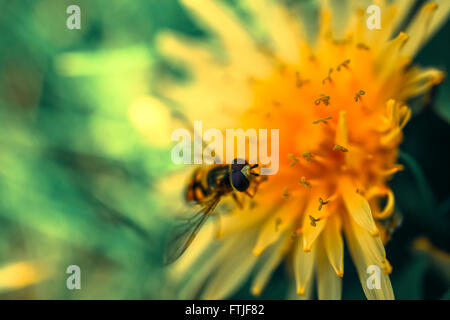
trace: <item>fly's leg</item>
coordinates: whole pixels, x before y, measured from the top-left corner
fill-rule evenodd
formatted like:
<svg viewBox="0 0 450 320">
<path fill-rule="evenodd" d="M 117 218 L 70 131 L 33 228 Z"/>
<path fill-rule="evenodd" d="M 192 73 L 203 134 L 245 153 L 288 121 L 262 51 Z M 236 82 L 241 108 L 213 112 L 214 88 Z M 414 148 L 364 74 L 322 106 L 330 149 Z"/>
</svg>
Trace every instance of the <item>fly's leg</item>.
<svg viewBox="0 0 450 320">
<path fill-rule="evenodd" d="M 260 184 L 268 179 L 268 177 L 266 176 L 259 176 L 254 179 L 254 187 L 253 194 L 252 194 L 247 190 L 244 192 L 251 198 L 253 198 L 256 194 Z"/>
<path fill-rule="evenodd" d="M 243 209 L 243 205 L 242 203 L 237 196 L 236 193 L 233 192 L 232 195 L 233 199 L 236 203 L 238 207 L 238 208 L 242 210 Z"/>
<path fill-rule="evenodd" d="M 247 189 L 244 193 L 251 198 L 253 198 L 255 196 L 256 192 L 256 189 L 255 191 L 252 195 Z"/>
</svg>

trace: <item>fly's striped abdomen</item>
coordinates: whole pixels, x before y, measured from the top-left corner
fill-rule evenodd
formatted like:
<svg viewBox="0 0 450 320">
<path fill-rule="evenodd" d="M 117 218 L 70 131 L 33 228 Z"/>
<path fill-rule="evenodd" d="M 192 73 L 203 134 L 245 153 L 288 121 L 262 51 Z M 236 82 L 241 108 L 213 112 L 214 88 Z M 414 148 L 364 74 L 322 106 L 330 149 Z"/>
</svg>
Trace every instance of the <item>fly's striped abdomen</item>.
<svg viewBox="0 0 450 320">
<path fill-rule="evenodd" d="M 211 194 L 211 191 L 206 184 L 205 178 L 208 172 L 203 168 L 199 168 L 195 170 L 191 178 L 187 187 L 186 194 L 186 201 L 189 202 L 195 201 L 194 202 L 200 203 Z"/>
<path fill-rule="evenodd" d="M 199 168 L 195 170 L 189 182 L 186 192 L 186 200 L 189 202 L 193 201 L 198 203 L 202 203 L 214 193 L 219 193 L 223 194 L 228 192 L 232 190 L 231 186 L 229 182 L 228 167 L 226 164 L 221 166 L 211 166 L 204 168 Z"/>
</svg>

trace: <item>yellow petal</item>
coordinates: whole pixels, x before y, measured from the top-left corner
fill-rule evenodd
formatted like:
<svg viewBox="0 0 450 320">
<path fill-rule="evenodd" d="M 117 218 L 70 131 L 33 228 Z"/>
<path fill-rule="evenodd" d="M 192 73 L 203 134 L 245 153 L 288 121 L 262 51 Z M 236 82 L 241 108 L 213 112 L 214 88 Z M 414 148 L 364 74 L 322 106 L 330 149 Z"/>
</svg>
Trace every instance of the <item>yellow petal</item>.
<svg viewBox="0 0 450 320">
<path fill-rule="evenodd" d="M 296 281 L 297 289 L 297 293 L 301 295 L 305 293 L 305 290 L 309 285 L 310 287 L 315 263 L 315 254 L 314 250 L 315 246 L 313 246 L 311 252 L 305 252 L 300 244 L 302 236 L 300 236 L 297 243 L 294 255 L 294 270 Z"/>
<path fill-rule="evenodd" d="M 288 290 L 287 299 L 288 300 L 308 300 L 312 299 L 313 287 L 312 285 L 307 286 L 304 291 L 303 294 L 299 295 L 298 292 L 296 285 L 290 283 Z"/>
<path fill-rule="evenodd" d="M 400 93 L 401 98 L 405 100 L 409 99 L 425 92 L 429 90 L 432 86 L 437 84 L 443 81 L 444 77 L 444 73 L 438 69 L 432 68 L 421 69 L 417 68 L 411 68 L 406 76 L 407 81 L 405 82 L 403 87 Z"/>
<path fill-rule="evenodd" d="M 285 230 L 290 227 L 292 222 L 296 215 L 295 214 L 298 210 L 299 205 L 294 203 L 292 204 L 286 205 L 282 208 L 279 208 L 276 213 L 269 217 L 264 223 L 258 235 L 258 240 L 257 238 L 256 244 L 253 250 L 253 254 L 258 256 L 270 245 L 279 239 Z"/>
<path fill-rule="evenodd" d="M 437 0 L 433 1 L 437 4 L 437 10 L 430 24 L 427 36 L 429 37 L 426 39 L 430 39 L 441 26 L 448 21 L 448 19 L 450 12 L 450 1 L 446 0 Z"/>
<path fill-rule="evenodd" d="M 393 28 L 394 30 L 402 24 L 412 8 L 414 4 L 414 1 L 408 0 L 398 0 L 394 2 L 393 1 L 392 5 L 396 10 L 397 14 L 393 22 Z"/>
<path fill-rule="evenodd" d="M 405 45 L 402 50 L 403 54 L 411 58 L 415 56 L 418 51 L 424 44 L 427 41 L 430 34 L 430 24 L 435 13 L 438 7 L 435 2 L 429 2 L 423 5 L 423 6 L 408 27 L 406 33 L 412 37 Z"/>
<path fill-rule="evenodd" d="M 271 1 L 266 2 L 262 6 L 260 0 L 241 1 L 239 4 L 251 12 L 253 17 L 264 30 L 267 35 L 271 45 L 274 50 L 276 55 L 283 61 L 294 64 L 298 63 L 300 56 L 300 49 L 301 45 L 299 41 L 302 37 L 300 31 L 303 27 L 293 20 L 284 7 Z"/>
<path fill-rule="evenodd" d="M 201 298 L 210 300 L 215 299 L 223 299 L 237 290 L 242 283 L 247 278 L 256 262 L 257 262 L 257 257 L 250 253 L 254 244 L 254 240 L 255 236 L 254 232 L 247 232 L 246 234 L 242 234 L 238 236 L 239 241 L 235 245 L 232 252 L 222 259 L 216 270 L 211 272 L 214 272 L 214 277 L 209 281 L 207 283 Z"/>
<path fill-rule="evenodd" d="M 380 81 L 387 79 L 398 67 L 400 63 L 400 59 L 402 58 L 399 54 L 401 49 L 405 44 L 408 41 L 409 37 L 406 33 L 400 32 L 398 36 L 387 43 L 381 51 L 376 59 L 376 70 L 379 74 Z"/>
<path fill-rule="evenodd" d="M 239 69 L 241 73 L 246 74 L 264 75 L 270 70 L 270 66 L 268 62 L 257 49 L 245 28 L 236 16 L 227 5 L 216 1 L 206 0 L 183 0 L 182 2 L 190 12 L 197 18 L 196 21 L 205 23 L 207 28 L 211 29 L 218 35 L 225 45 L 227 53 L 229 53 L 233 64 Z"/>
<path fill-rule="evenodd" d="M 379 244 L 373 242 L 378 242 L 379 239 L 370 236 L 365 230 L 360 227 L 350 219 L 346 219 L 347 221 L 343 224 L 350 253 L 357 270 L 361 283 L 363 289 L 367 298 L 371 300 L 377 299 L 384 300 L 390 300 L 394 299 L 394 295 L 391 283 L 388 274 L 383 270 L 389 263 L 381 264 L 379 258 L 380 252 L 376 253 L 379 249 Z M 366 283 L 371 275 L 368 271 L 368 266 L 378 266 L 382 272 L 379 271 L 380 289 L 374 288 L 370 289 Z M 365 239 L 361 241 L 361 237 L 364 237 L 364 231 L 366 234 Z"/>
<path fill-rule="evenodd" d="M 321 246 L 317 251 L 318 256 L 317 261 L 318 265 L 317 280 L 318 298 L 321 300 L 340 300 L 342 291 L 342 278 L 337 275 L 330 264 L 324 248 L 322 244 Z"/>
<path fill-rule="evenodd" d="M 324 243 L 324 247 L 330 263 L 333 268 L 338 276 L 342 277 L 344 269 L 343 261 L 344 249 L 343 240 L 341 235 L 341 231 L 340 222 L 339 218 L 334 214 L 329 217 L 327 223 L 325 231 L 323 234 Z"/>
<path fill-rule="evenodd" d="M 236 247 L 239 246 L 240 238 L 234 238 L 220 245 L 211 241 L 208 243 L 210 248 L 195 248 L 195 240 L 188 249 L 189 250 L 193 249 L 197 251 L 201 249 L 203 254 L 208 257 L 203 260 L 203 256 L 196 256 L 197 260 L 195 261 L 189 260 L 186 268 L 184 261 L 185 256 L 190 256 L 190 252 L 187 251 L 176 263 L 173 267 L 168 270 L 168 279 L 175 284 L 180 283 L 189 274 L 188 280 L 177 293 L 177 299 L 191 299 L 196 298 L 196 295 L 204 285 L 206 280 L 229 255 L 233 255 Z M 203 261 L 199 265 L 195 264 L 198 260 Z M 191 274 L 186 272 L 194 270 L 196 271 Z M 169 296 L 174 293 L 168 292 Z M 208 255 L 213 252 L 215 253 L 213 255 Z M 168 290 L 170 291 L 170 286 L 168 286 Z"/>
<path fill-rule="evenodd" d="M 372 213 L 368 201 L 362 196 L 356 192 L 356 187 L 351 181 L 347 179 L 343 179 L 341 183 L 341 190 L 342 196 L 348 212 L 355 222 L 359 225 L 367 230 L 373 234 L 371 235 L 376 235 L 379 233 L 372 216 Z"/>
<path fill-rule="evenodd" d="M 366 229 L 362 228 L 356 224 L 352 221 L 353 230 L 353 234 L 354 234 L 357 240 L 360 247 L 363 248 L 365 255 L 372 260 L 376 262 L 384 267 L 386 263 L 386 256 L 384 246 L 381 240 L 380 236 L 372 236 Z"/>
<path fill-rule="evenodd" d="M 251 290 L 253 295 L 259 295 L 268 281 L 271 275 L 275 269 L 280 263 L 284 255 L 283 248 L 290 237 L 285 237 L 281 239 L 275 244 L 264 254 L 268 257 L 261 262 L 262 266 L 260 268 L 257 272 L 252 283 Z"/>
<path fill-rule="evenodd" d="M 312 197 L 305 210 L 304 213 L 302 228 L 303 236 L 303 251 L 310 251 L 313 244 L 324 228 L 328 219 L 320 217 L 327 216 L 328 205 L 323 205 L 320 211 L 318 209 L 319 203 L 316 197 Z M 322 219 L 320 221 L 316 221 L 314 227 L 311 223 L 311 216 L 316 219 Z"/>
</svg>

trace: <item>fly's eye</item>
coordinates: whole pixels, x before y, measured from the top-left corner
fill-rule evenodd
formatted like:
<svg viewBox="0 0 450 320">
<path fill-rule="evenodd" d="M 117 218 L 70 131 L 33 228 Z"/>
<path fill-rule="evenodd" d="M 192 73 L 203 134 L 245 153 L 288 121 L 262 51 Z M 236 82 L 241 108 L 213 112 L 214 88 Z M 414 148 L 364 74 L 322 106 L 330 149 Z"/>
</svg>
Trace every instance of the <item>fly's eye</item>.
<svg viewBox="0 0 450 320">
<path fill-rule="evenodd" d="M 239 171 L 238 171 L 231 173 L 231 178 L 233 186 L 235 189 L 241 192 L 243 192 L 247 190 L 249 186 L 249 180 L 245 177 L 243 173 Z"/>
<path fill-rule="evenodd" d="M 231 165 L 232 172 L 241 171 L 242 169 L 247 163 L 245 160 L 236 158 L 237 159 L 234 159 Z M 242 163 L 242 164 L 240 163 L 241 161 Z"/>
</svg>

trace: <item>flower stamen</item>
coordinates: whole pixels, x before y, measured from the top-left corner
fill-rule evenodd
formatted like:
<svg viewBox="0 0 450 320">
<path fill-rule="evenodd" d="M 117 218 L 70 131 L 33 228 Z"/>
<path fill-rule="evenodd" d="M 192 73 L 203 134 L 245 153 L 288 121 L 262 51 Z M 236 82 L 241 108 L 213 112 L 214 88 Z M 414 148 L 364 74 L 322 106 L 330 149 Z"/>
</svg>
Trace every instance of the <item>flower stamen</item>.
<svg viewBox="0 0 450 320">
<path fill-rule="evenodd" d="M 312 216 L 310 214 L 309 217 L 311 221 L 311 226 L 315 227 L 318 225 L 315 223 L 321 220 L 320 218 L 316 219 Z"/>
<path fill-rule="evenodd" d="M 323 102 L 325 106 L 328 106 L 329 104 L 330 96 L 327 96 L 323 94 L 318 95 L 320 96 L 319 98 L 314 101 L 315 106 L 316 105 L 319 105 L 321 101 L 322 102 Z"/>
<path fill-rule="evenodd" d="M 322 122 L 325 124 L 327 124 L 327 121 L 332 119 L 331 115 L 330 117 L 327 117 L 316 120 L 311 123 L 316 124 Z"/>
<path fill-rule="evenodd" d="M 357 100 L 362 100 L 361 96 L 364 95 L 365 95 L 365 91 L 361 90 L 355 94 L 355 102 L 359 101 Z"/>
<path fill-rule="evenodd" d="M 339 150 L 343 152 L 348 152 L 348 149 L 340 145 L 337 144 L 333 147 L 333 151 Z"/>
<path fill-rule="evenodd" d="M 322 201 L 324 200 L 320 197 L 318 198 L 319 204 L 318 210 L 320 211 L 321 210 L 323 205 L 325 205 L 329 203 L 329 199 L 328 201 Z"/>
<path fill-rule="evenodd" d="M 288 154 L 288 157 L 292 160 L 289 166 L 289 167 L 293 167 L 299 160 L 299 159 L 295 157 L 296 156 L 292 154 Z"/>
<path fill-rule="evenodd" d="M 310 152 L 303 152 L 302 154 L 302 158 L 303 157 L 305 158 L 307 162 L 309 162 L 313 156 L 314 155 Z"/>
<path fill-rule="evenodd" d="M 333 68 L 330 68 L 328 74 L 328 76 L 322 80 L 322 84 L 324 85 L 327 80 L 331 83 L 332 83 L 331 74 L 333 72 Z"/>
<path fill-rule="evenodd" d="M 302 177 L 301 178 L 299 182 L 299 184 L 303 185 L 308 188 L 312 188 L 312 186 L 307 180 L 306 182 L 306 178 L 304 176 Z"/>
<path fill-rule="evenodd" d="M 336 69 L 337 69 L 337 72 L 338 70 L 339 72 L 341 67 L 345 67 L 347 69 L 349 68 L 348 65 L 350 63 L 350 59 L 348 59 L 344 61 L 338 65 Z"/>
</svg>

